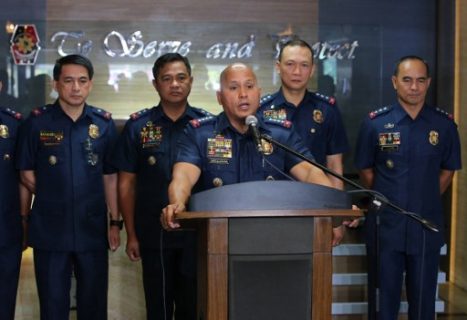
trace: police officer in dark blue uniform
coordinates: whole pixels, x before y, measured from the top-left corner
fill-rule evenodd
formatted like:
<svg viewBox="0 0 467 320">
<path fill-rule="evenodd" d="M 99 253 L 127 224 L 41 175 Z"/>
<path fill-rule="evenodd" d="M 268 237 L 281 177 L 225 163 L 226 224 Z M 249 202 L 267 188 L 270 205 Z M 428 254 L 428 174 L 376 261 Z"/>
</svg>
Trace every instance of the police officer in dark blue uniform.
<svg viewBox="0 0 467 320">
<path fill-rule="evenodd" d="M 321 94 L 308 91 L 307 85 L 314 72 L 313 51 L 309 44 L 297 38 L 286 43 L 281 48 L 276 65 L 276 69 L 281 78 L 282 87 L 279 91 L 271 95 L 264 96 L 261 100 L 260 112 L 264 117 L 279 120 L 288 120 L 292 122 L 295 129 L 303 140 L 304 144 L 310 149 L 317 162 L 342 175 L 343 171 L 343 164 L 342 160 L 343 154 L 349 150 L 349 145 L 339 109 L 334 98 L 325 96 Z M 334 228 L 333 233 L 333 244 L 338 245 L 344 234 L 343 226 Z M 328 176 L 336 188 L 343 189 L 343 182 L 333 176 Z"/>
<path fill-rule="evenodd" d="M 15 307 L 23 243 L 23 237 L 21 215 L 26 215 L 29 211 L 21 212 L 20 205 L 20 191 L 19 176 L 18 172 L 15 168 L 15 150 L 17 138 L 17 131 L 21 118 L 21 114 L 8 108 L 0 107 L 0 177 L 1 181 L 0 188 L 0 302 L 0 319 L 13 320 L 15 313 Z M 0 92 L 2 85 L 0 81 Z M 22 193 L 27 190 L 22 189 Z"/>
<path fill-rule="evenodd" d="M 163 211 L 161 221 L 165 229 L 172 229 L 180 226 L 174 219 L 174 213 L 184 211 L 186 203 L 196 182 L 200 181 L 202 190 L 224 185 L 257 180 L 278 179 L 284 179 L 283 171 L 289 174 L 298 180 L 308 182 L 331 186 L 331 182 L 321 170 L 263 141 L 264 160 L 257 150 L 257 146 L 252 137 L 248 135 L 248 127 L 245 123 L 246 117 L 257 112 L 260 95 L 260 90 L 257 84 L 256 76 L 250 68 L 243 64 L 237 63 L 227 67 L 221 74 L 220 81 L 221 87 L 217 94 L 217 98 L 224 111 L 220 115 L 199 120 L 192 120 L 185 133 L 180 139 L 177 159 L 173 171 L 173 179 L 169 187 L 169 199 L 170 203 Z M 275 139 L 310 157 L 310 152 L 303 145 L 298 135 L 290 128 L 291 122 L 270 120 L 264 122 L 260 120 L 258 124 L 259 131 L 269 134 Z"/>
<path fill-rule="evenodd" d="M 34 109 L 22 128 L 19 143 L 17 162 L 22 182 L 36 195 L 29 221 L 29 244 L 34 250 L 34 265 L 40 304 L 41 320 L 69 319 L 71 275 L 73 268 L 77 283 L 77 319 L 107 319 L 108 249 L 116 250 L 119 245 L 119 227 L 117 201 L 117 172 L 110 164 L 109 158 L 117 136 L 115 125 L 109 113 L 87 104 L 86 99 L 92 88 L 93 66 L 87 58 L 77 55 L 71 55 L 57 59 L 53 72 L 53 85 L 59 96 L 54 104 Z M 107 229 L 109 214 L 111 221 Z"/>
<path fill-rule="evenodd" d="M 196 238 L 193 231 L 171 233 L 163 232 L 159 220 L 160 211 L 168 204 L 167 188 L 171 179 L 172 167 L 176 154 L 176 143 L 188 121 L 209 115 L 207 111 L 189 106 L 187 101 L 192 85 L 191 67 L 188 59 L 177 53 L 169 53 L 157 58 L 153 68 L 153 84 L 160 97 L 159 106 L 133 113 L 127 122 L 118 142 L 114 159 L 115 165 L 119 170 L 119 194 L 120 206 L 127 231 L 127 254 L 132 261 L 142 260 L 144 289 L 146 301 L 147 319 L 170 319 L 183 320 L 196 318 Z"/>
<path fill-rule="evenodd" d="M 426 105 L 425 98 L 431 81 L 427 63 L 418 56 L 407 56 L 399 60 L 392 78 L 392 82 L 397 94 L 397 103 L 371 112 L 362 124 L 358 140 L 355 159 L 356 167 L 360 169 L 361 179 L 366 186 L 382 193 L 393 203 L 407 211 L 416 213 L 437 225 L 440 231 L 438 234 L 425 228 L 418 222 L 383 206 L 379 211 L 380 224 L 376 235 L 376 212 L 370 212 L 366 219 L 367 235 L 367 249 L 369 261 L 369 319 L 394 319 L 398 316 L 404 272 L 409 310 L 409 319 L 435 319 L 435 301 L 440 250 L 444 242 L 443 233 L 444 228 L 441 195 L 448 187 L 455 171 L 461 168 L 460 145 L 456 124 L 444 111 Z M 375 285 L 379 287 L 379 300 L 375 295 Z M 377 300 L 381 301 L 379 307 L 375 305 Z"/>
</svg>

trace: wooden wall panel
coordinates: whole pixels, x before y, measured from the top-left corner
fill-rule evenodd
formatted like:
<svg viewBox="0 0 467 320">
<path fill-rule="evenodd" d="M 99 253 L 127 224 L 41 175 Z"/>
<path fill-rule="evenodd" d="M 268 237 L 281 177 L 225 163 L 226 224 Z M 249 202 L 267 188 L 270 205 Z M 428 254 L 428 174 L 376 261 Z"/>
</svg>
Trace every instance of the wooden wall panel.
<svg viewBox="0 0 467 320">
<path fill-rule="evenodd" d="M 456 73 L 456 91 L 455 95 L 456 113 L 456 120 L 459 126 L 459 131 L 461 139 L 462 150 L 463 168 L 460 172 L 458 172 L 455 189 L 457 189 L 457 195 L 455 199 L 455 203 L 457 208 L 456 219 L 453 223 L 455 230 L 451 244 L 454 251 L 451 267 L 451 282 L 467 290 L 467 234 L 466 230 L 467 220 L 467 124 L 467 2 L 461 0 L 457 0 L 456 43 L 456 63 L 455 67 Z"/>
<path fill-rule="evenodd" d="M 142 0 L 131 3 L 126 0 L 104 0 L 100 1 L 88 0 L 75 1 L 71 0 L 49 0 L 47 10 L 48 20 L 80 20 L 87 21 L 91 20 L 110 21 L 128 20 L 137 21 L 182 21 L 186 22 L 195 21 L 212 21 L 235 22 L 241 21 L 256 22 L 262 21 L 273 22 L 287 22 L 302 23 L 318 17 L 312 15 L 316 12 L 317 0 L 294 0 L 290 1 L 276 0 L 261 0 L 257 1 L 243 0 L 230 1 L 226 0 L 200 0 L 196 1 L 184 0 Z"/>
</svg>

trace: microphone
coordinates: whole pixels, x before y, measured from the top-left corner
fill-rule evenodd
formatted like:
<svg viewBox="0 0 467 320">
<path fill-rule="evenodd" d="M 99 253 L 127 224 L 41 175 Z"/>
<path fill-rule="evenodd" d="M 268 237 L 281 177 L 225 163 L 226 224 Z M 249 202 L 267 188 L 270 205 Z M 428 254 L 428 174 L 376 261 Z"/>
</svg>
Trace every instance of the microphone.
<svg viewBox="0 0 467 320">
<path fill-rule="evenodd" d="M 245 124 L 249 127 L 249 131 L 253 138 L 256 145 L 257 150 L 259 153 L 263 153 L 263 150 L 261 142 L 261 135 L 258 130 L 257 123 L 258 125 L 258 119 L 253 115 L 248 115 L 245 120 Z"/>
</svg>

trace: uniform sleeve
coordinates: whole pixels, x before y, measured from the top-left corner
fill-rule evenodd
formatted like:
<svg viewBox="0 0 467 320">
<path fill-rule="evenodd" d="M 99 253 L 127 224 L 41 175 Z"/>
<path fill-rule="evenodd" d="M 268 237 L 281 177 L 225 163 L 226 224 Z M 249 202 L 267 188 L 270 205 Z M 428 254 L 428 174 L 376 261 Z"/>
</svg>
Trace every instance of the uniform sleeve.
<svg viewBox="0 0 467 320">
<path fill-rule="evenodd" d="M 138 169 L 138 153 L 137 149 L 139 144 L 138 137 L 136 133 L 135 133 L 129 119 L 125 125 L 123 130 L 118 139 L 114 150 L 112 164 L 120 171 L 124 171 L 132 173 L 137 173 Z"/>
<path fill-rule="evenodd" d="M 327 138 L 327 143 L 326 154 L 331 155 L 345 153 L 349 151 L 349 145 L 347 136 L 345 128 L 342 119 L 341 114 L 336 104 L 331 108 L 330 117 L 330 121 L 329 134 Z"/>
<path fill-rule="evenodd" d="M 462 165 L 461 158 L 460 140 L 458 132 L 456 125 L 452 122 L 447 133 L 448 135 L 448 142 L 443 156 L 443 160 L 441 166 L 442 169 L 447 170 L 452 170 L 452 171 L 461 169 Z"/>
<path fill-rule="evenodd" d="M 287 146 L 311 160 L 315 160 L 311 152 L 304 144 L 298 133 L 297 134 L 295 130 L 291 130 L 288 138 L 286 144 Z M 288 152 L 285 152 L 285 167 L 288 172 L 296 165 L 301 162 L 306 161 Z"/>
<path fill-rule="evenodd" d="M 200 141 L 200 134 L 194 130 L 202 130 L 200 129 L 194 129 L 188 124 L 184 131 L 181 135 L 178 141 L 177 146 L 177 154 L 175 162 L 185 162 L 193 164 L 197 166 L 202 170 L 202 157 L 201 146 L 198 142 Z"/>
<path fill-rule="evenodd" d="M 365 169 L 374 167 L 376 152 L 375 145 L 376 147 L 376 142 L 375 131 L 369 119 L 365 119 L 361 125 L 358 136 L 357 141 L 355 152 L 355 165 L 357 169 Z"/>
<path fill-rule="evenodd" d="M 30 117 L 20 125 L 18 132 L 18 137 L 16 151 L 16 168 L 19 170 L 35 170 L 36 166 L 36 158 L 38 146 L 38 140 L 34 133 L 35 131 L 31 117 Z"/>
<path fill-rule="evenodd" d="M 109 121 L 109 125 L 107 133 L 107 145 L 105 149 L 106 151 L 104 158 L 104 162 L 103 171 L 104 174 L 112 174 L 117 172 L 117 170 L 112 161 L 112 154 L 115 147 L 118 136 L 118 135 L 115 124 L 113 120 Z"/>
</svg>

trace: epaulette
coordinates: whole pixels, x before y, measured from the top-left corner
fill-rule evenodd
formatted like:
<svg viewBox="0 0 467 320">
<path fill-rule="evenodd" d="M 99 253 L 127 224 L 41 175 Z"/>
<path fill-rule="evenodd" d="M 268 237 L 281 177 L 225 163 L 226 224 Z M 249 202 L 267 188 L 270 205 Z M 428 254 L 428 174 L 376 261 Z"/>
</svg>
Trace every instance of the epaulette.
<svg viewBox="0 0 467 320">
<path fill-rule="evenodd" d="M 270 118 L 265 118 L 264 121 L 265 123 L 277 125 L 287 128 L 291 128 L 292 126 L 292 122 L 288 120 L 282 120 Z"/>
<path fill-rule="evenodd" d="M 451 120 L 454 120 L 454 118 L 453 114 L 451 114 L 444 110 L 438 107 L 436 107 L 435 110 L 441 114 L 445 116 Z"/>
<path fill-rule="evenodd" d="M 380 108 L 376 110 L 370 112 L 369 115 L 370 119 L 374 119 L 375 118 L 382 114 L 384 114 L 390 111 L 393 108 L 390 106 L 386 106 L 381 108 Z"/>
<path fill-rule="evenodd" d="M 46 106 L 38 107 L 34 108 L 31 112 L 31 114 L 37 117 L 38 116 L 40 116 L 44 114 L 50 110 L 51 110 L 51 105 L 44 105 Z"/>
<path fill-rule="evenodd" d="M 193 107 L 194 110 L 195 108 L 195 110 L 203 115 L 205 116 L 203 117 L 214 116 L 214 114 L 208 111 L 201 108 Z"/>
<path fill-rule="evenodd" d="M 93 114 L 94 113 L 107 120 L 110 120 L 112 115 L 111 113 L 99 108 L 95 108 L 94 106 L 93 110 Z"/>
<path fill-rule="evenodd" d="M 146 113 L 151 110 L 148 108 L 144 108 L 146 109 L 143 109 L 139 111 L 135 112 L 130 115 L 130 119 L 135 120 L 139 119 L 142 115 L 146 114 Z"/>
<path fill-rule="evenodd" d="M 215 119 L 215 117 L 211 115 L 209 116 L 197 119 L 193 119 L 189 121 L 190 125 L 194 128 L 198 128 L 205 124 L 213 122 Z"/>
<path fill-rule="evenodd" d="M 275 95 L 271 94 L 268 94 L 260 98 L 260 106 L 262 106 L 270 102 L 274 99 Z"/>
<path fill-rule="evenodd" d="M 20 120 L 22 118 L 22 114 L 13 110 L 9 108 L 4 108 L 0 109 L 2 112 L 16 119 L 16 120 Z"/>
<path fill-rule="evenodd" d="M 327 96 L 317 92 L 312 92 L 313 95 L 317 98 L 321 100 L 326 102 L 331 105 L 335 105 L 336 103 L 336 99 L 333 97 Z"/>
</svg>

